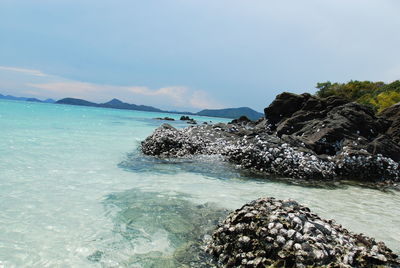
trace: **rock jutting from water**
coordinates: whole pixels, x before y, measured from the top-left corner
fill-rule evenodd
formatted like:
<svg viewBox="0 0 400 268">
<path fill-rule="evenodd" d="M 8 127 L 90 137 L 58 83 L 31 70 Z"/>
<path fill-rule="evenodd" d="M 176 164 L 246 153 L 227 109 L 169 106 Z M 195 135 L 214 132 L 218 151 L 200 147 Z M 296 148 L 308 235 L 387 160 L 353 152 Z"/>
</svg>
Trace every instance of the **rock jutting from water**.
<svg viewBox="0 0 400 268">
<path fill-rule="evenodd" d="M 383 242 L 379 242 L 362 234 L 355 234 L 345 229 L 334 221 L 323 219 L 311 212 L 309 208 L 303 206 L 292 200 L 279 200 L 272 198 L 260 198 L 229 214 L 227 218 L 217 227 L 205 250 L 212 255 L 215 261 L 215 265 L 219 267 L 400 267 L 400 260 Z"/>
<path fill-rule="evenodd" d="M 381 182 L 382 181 L 398 182 L 400 178 L 400 135 L 398 118 L 400 113 L 400 105 L 395 105 L 382 112 L 381 116 L 376 116 L 369 107 L 347 101 L 338 97 L 330 97 L 323 99 L 307 94 L 298 95 L 289 93 L 281 93 L 265 110 L 265 117 L 255 122 L 243 117 L 226 124 L 222 123 L 210 125 L 193 126 L 179 130 L 167 124 L 161 126 L 142 142 L 141 150 L 145 154 L 163 158 L 176 157 L 191 157 L 197 155 L 220 155 L 225 160 L 244 168 L 292 178 L 325 180 L 340 179 Z"/>
<path fill-rule="evenodd" d="M 153 118 L 156 120 L 162 120 L 171 121 L 175 121 L 175 119 L 173 118 L 168 117 L 160 118 L 162 117 Z"/>
<path fill-rule="evenodd" d="M 197 124 L 197 121 L 192 118 L 191 118 L 188 116 L 181 116 L 180 119 L 181 121 L 185 121 L 189 124 Z"/>
</svg>

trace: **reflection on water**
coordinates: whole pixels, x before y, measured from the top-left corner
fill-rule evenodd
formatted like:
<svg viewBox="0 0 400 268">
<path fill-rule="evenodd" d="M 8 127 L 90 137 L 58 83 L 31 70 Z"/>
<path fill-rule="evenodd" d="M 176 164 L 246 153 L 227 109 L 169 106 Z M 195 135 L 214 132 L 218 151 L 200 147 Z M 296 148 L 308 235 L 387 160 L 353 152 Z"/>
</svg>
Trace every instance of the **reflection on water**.
<svg viewBox="0 0 400 268">
<path fill-rule="evenodd" d="M 218 179 L 235 178 L 243 177 L 244 173 L 230 164 L 222 162 L 220 158 L 216 156 L 200 156 L 195 158 L 179 159 L 161 159 L 154 157 L 144 155 L 138 151 L 128 154 L 126 158 L 118 165 L 119 167 L 132 172 L 146 173 L 147 172 L 172 175 L 184 172 L 188 172 L 207 176 L 211 176 Z"/>
<path fill-rule="evenodd" d="M 117 166 L 130 172 L 169 174 L 174 175 L 184 172 L 194 173 L 200 175 L 224 180 L 229 179 L 238 179 L 264 182 L 269 181 L 282 183 L 290 185 L 300 185 L 306 187 L 332 189 L 345 189 L 352 185 L 357 186 L 367 187 L 384 191 L 390 191 L 390 188 L 379 187 L 371 183 L 366 183 L 350 181 L 326 181 L 294 179 L 267 174 L 254 170 L 250 170 L 242 169 L 235 165 L 223 161 L 222 157 L 218 156 L 208 156 L 204 155 L 185 158 L 172 158 L 162 159 L 155 157 L 143 155 L 138 148 L 135 152 L 127 154 L 126 158 Z"/>
<path fill-rule="evenodd" d="M 194 204 L 186 199 L 190 196 L 183 194 L 164 194 L 153 192 L 143 192 L 139 190 L 134 189 L 108 195 L 103 202 L 106 211 L 114 222 L 114 235 L 118 238 L 111 244 L 97 250 L 88 256 L 89 260 L 107 266 L 114 263 L 120 266 L 135 267 L 178 267 L 184 265 L 192 267 L 207 267 L 206 263 L 207 259 L 202 246 L 206 237 L 223 217 L 227 216 L 227 211 L 223 209 L 218 209 L 216 204 L 205 203 L 201 205 Z M 124 251 L 129 253 L 123 257 L 120 253 Z"/>
</svg>

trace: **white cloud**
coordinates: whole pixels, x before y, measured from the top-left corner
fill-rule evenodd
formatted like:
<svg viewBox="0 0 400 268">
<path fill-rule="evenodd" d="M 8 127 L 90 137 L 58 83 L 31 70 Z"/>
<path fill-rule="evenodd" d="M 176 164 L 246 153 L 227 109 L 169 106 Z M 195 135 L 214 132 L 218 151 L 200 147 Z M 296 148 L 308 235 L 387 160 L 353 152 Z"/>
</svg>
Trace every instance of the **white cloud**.
<svg viewBox="0 0 400 268">
<path fill-rule="evenodd" d="M 130 91 L 136 94 L 140 94 L 148 96 L 165 96 L 170 98 L 174 100 L 176 105 L 180 106 L 186 104 L 185 96 L 188 90 L 188 88 L 180 86 L 173 86 L 169 87 L 164 87 L 157 90 L 150 90 L 149 88 L 145 87 L 132 87 L 126 88 Z"/>
<path fill-rule="evenodd" d="M 0 70 L 14 72 L 22 73 L 27 75 L 38 76 L 42 77 L 49 76 L 38 70 L 30 69 L 21 68 L 6 66 L 0 66 Z"/>
<path fill-rule="evenodd" d="M 3 85 L 8 91 L 8 93 L 24 96 L 33 96 L 39 98 L 50 98 L 59 99 L 69 97 L 85 99 L 89 101 L 99 102 L 105 102 L 113 98 L 117 98 L 129 103 L 151 105 L 166 109 L 172 109 L 176 108 L 185 109 L 194 109 L 217 108 L 222 106 L 210 96 L 207 92 L 200 90 L 195 91 L 189 87 L 181 86 L 167 86 L 154 89 L 144 86 L 122 86 L 92 83 L 76 81 L 57 76 L 45 74 L 42 71 L 15 67 L 0 66 L 0 86 Z M 9 76 L 6 72 L 13 72 L 17 75 Z"/>
<path fill-rule="evenodd" d="M 135 86 L 126 86 L 104 85 L 83 82 L 71 81 L 67 81 L 65 82 L 33 83 L 29 83 L 26 85 L 37 90 L 38 95 L 47 96 L 59 96 L 66 97 L 83 98 L 88 100 L 92 100 L 94 96 L 98 99 L 107 100 L 114 97 L 127 101 L 131 100 L 136 102 L 138 101 L 142 101 L 143 97 L 147 97 L 147 103 L 136 103 L 136 104 L 159 105 L 165 105 L 186 108 L 197 108 L 201 109 L 210 108 L 218 108 L 222 106 L 210 97 L 206 92 L 201 90 L 193 91 L 187 87 L 179 86 L 172 86 L 159 88 L 154 90 L 147 87 Z"/>
<path fill-rule="evenodd" d="M 189 100 L 192 107 L 196 108 L 207 109 L 211 109 L 222 108 L 222 105 L 211 98 L 207 93 L 208 92 L 197 90 L 199 91 L 194 91 L 192 95 Z"/>
<path fill-rule="evenodd" d="M 27 84 L 28 86 L 54 93 L 61 93 L 66 96 L 77 97 L 77 98 L 88 97 L 91 95 L 112 97 L 116 95 L 121 95 L 121 93 L 137 95 L 160 97 L 166 97 L 173 101 L 175 105 L 181 105 L 186 104 L 185 96 L 189 90 L 185 87 L 174 86 L 161 88 L 156 90 L 152 90 L 147 87 L 131 86 L 125 86 L 103 85 L 91 83 L 69 81 L 67 82 L 34 83 Z"/>
</svg>

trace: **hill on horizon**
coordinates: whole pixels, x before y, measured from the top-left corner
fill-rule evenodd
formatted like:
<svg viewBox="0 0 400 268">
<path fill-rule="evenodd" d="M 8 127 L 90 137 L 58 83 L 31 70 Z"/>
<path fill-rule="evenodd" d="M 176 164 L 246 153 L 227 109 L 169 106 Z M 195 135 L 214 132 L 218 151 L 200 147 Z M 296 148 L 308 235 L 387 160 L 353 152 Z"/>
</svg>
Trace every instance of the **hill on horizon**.
<svg viewBox="0 0 400 268">
<path fill-rule="evenodd" d="M 248 107 L 240 107 L 238 108 L 214 109 L 206 109 L 201 111 L 197 113 L 197 115 L 208 116 L 214 116 L 228 118 L 235 119 L 240 117 L 244 115 L 245 116 L 252 120 L 256 120 L 264 116 L 264 114 L 258 112 Z"/>
<path fill-rule="evenodd" d="M 37 102 L 42 103 L 50 103 L 70 105 L 104 108 L 131 110 L 154 112 L 160 112 L 176 114 L 198 115 L 201 116 L 218 117 L 234 119 L 245 116 L 252 120 L 256 120 L 265 115 L 252 109 L 248 107 L 231 108 L 219 109 L 205 109 L 198 112 L 172 111 L 167 111 L 156 108 L 152 106 L 131 104 L 127 103 L 115 98 L 107 102 L 103 103 L 96 103 L 81 99 L 75 98 L 64 98 L 56 101 L 50 98 L 45 100 L 41 100 L 36 98 L 22 97 L 18 97 L 7 95 L 0 94 L 0 99 L 23 101 Z"/>
<path fill-rule="evenodd" d="M 4 95 L 0 94 L 0 99 L 12 100 L 23 101 L 39 102 L 46 103 L 53 103 L 56 101 L 50 98 L 44 100 L 40 100 L 36 98 L 21 97 L 17 97 L 10 95 Z"/>
<path fill-rule="evenodd" d="M 62 104 L 94 107 L 119 109 L 132 110 L 169 113 L 195 115 L 215 117 L 220 117 L 224 118 L 235 119 L 240 117 L 245 116 L 252 120 L 256 120 L 265 115 L 247 107 L 234 108 L 218 109 L 208 109 L 202 110 L 196 113 L 187 112 L 169 111 L 165 111 L 151 106 L 131 104 L 123 102 L 120 100 L 115 98 L 107 102 L 99 104 L 80 99 L 74 98 L 65 98 L 54 102 L 57 104 Z"/>
</svg>

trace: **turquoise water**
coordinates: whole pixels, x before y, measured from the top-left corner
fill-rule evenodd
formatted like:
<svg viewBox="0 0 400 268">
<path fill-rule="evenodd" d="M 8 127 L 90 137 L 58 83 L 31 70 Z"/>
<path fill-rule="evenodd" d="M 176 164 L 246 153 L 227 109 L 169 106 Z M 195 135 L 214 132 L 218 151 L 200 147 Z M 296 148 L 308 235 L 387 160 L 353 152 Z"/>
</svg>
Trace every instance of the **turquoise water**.
<svg viewBox="0 0 400 268">
<path fill-rule="evenodd" d="M 176 253 L 183 246 L 205 233 L 215 223 L 204 219 L 215 220 L 224 215 L 226 209 L 236 209 L 246 202 L 262 196 L 297 199 L 324 217 L 333 218 L 352 231 L 361 232 L 383 241 L 400 254 L 400 192 L 386 192 L 353 186 L 334 188 L 303 187 L 273 180 L 252 179 L 213 159 L 207 159 L 202 162 L 184 161 L 161 161 L 140 155 L 138 148 L 141 141 L 163 122 L 152 118 L 167 116 L 179 118 L 179 115 L 167 115 L 154 113 L 23 102 L 0 101 L 0 267 L 159 267 L 176 266 L 183 258 Z M 228 121 L 223 119 L 195 117 L 201 121 Z M 178 127 L 186 126 L 181 122 L 172 122 Z"/>
</svg>

